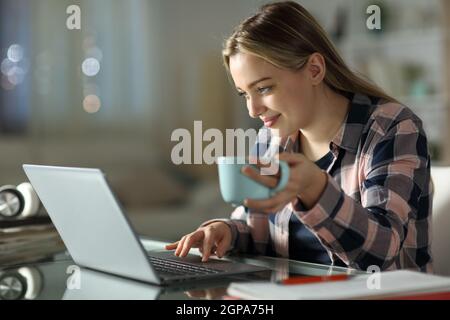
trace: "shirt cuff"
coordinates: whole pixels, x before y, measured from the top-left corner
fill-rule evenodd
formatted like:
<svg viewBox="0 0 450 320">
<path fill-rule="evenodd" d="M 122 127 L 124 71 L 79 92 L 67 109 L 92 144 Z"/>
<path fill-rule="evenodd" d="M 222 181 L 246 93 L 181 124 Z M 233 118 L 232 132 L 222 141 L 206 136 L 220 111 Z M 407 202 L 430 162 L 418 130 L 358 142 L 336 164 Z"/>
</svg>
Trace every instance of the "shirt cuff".
<svg viewBox="0 0 450 320">
<path fill-rule="evenodd" d="M 314 207 L 308 210 L 305 209 L 300 200 L 293 206 L 294 212 L 302 222 L 304 224 L 313 229 L 316 229 L 320 224 L 328 219 L 333 219 L 336 215 L 341 207 L 344 198 L 343 191 L 334 178 L 327 174 L 328 179 L 327 184 L 319 199 Z"/>
</svg>

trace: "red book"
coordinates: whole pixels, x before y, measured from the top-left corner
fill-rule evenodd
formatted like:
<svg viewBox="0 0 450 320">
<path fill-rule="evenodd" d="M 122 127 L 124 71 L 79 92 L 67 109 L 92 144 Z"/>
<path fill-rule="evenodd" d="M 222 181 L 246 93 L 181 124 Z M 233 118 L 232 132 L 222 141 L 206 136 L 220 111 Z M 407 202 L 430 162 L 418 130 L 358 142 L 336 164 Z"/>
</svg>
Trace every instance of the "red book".
<svg viewBox="0 0 450 320">
<path fill-rule="evenodd" d="M 341 281 L 349 279 L 352 276 L 350 276 L 346 274 L 339 274 L 339 275 L 317 276 L 300 276 L 288 278 L 280 281 L 281 284 L 286 285 L 290 285 L 307 284 L 321 282 L 337 281 Z"/>
</svg>

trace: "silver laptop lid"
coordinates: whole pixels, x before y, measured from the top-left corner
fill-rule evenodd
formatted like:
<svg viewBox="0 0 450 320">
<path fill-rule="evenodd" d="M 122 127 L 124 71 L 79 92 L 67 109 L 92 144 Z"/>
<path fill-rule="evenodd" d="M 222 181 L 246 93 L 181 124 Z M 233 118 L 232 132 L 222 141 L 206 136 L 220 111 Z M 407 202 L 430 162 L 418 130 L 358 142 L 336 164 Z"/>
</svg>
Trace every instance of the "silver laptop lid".
<svg viewBox="0 0 450 320">
<path fill-rule="evenodd" d="M 153 270 L 148 260 L 143 247 L 130 225 L 119 204 L 108 185 L 103 173 L 98 169 L 92 169 L 31 165 L 24 164 L 23 168 L 30 181 L 52 220 L 74 261 L 78 264 L 89 268 L 150 282 L 160 284 L 159 278 Z"/>
</svg>

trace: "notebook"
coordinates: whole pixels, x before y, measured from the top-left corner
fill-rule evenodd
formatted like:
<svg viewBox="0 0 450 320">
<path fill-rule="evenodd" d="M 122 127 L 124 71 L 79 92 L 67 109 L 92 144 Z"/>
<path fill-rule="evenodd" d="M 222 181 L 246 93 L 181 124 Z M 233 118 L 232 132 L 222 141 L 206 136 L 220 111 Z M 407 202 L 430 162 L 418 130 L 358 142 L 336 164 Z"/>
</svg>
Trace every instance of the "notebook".
<svg viewBox="0 0 450 320">
<path fill-rule="evenodd" d="M 325 282 L 308 284 L 292 285 L 284 285 L 272 282 L 251 282 L 231 283 L 226 292 L 231 296 L 245 299 L 274 300 L 320 300 L 357 299 L 380 299 L 398 296 L 404 296 L 408 294 L 443 292 L 450 292 L 450 278 L 406 270 L 384 272 L 377 274 L 357 275 L 345 281 Z"/>
</svg>

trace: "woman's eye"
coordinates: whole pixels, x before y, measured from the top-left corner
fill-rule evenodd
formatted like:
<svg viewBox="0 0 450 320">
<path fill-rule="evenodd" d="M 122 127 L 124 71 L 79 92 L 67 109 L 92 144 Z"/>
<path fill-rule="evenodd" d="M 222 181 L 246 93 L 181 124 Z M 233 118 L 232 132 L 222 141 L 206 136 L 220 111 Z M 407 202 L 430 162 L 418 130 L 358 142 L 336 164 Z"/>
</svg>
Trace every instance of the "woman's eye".
<svg viewBox="0 0 450 320">
<path fill-rule="evenodd" d="M 247 94 L 244 92 L 238 92 L 239 97 L 240 96 L 244 96 L 243 97 L 247 98 Z"/>
<path fill-rule="evenodd" d="M 272 88 L 273 87 L 268 86 L 270 87 L 261 87 L 256 90 L 261 94 L 265 94 L 269 92 Z"/>
</svg>

